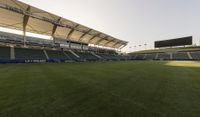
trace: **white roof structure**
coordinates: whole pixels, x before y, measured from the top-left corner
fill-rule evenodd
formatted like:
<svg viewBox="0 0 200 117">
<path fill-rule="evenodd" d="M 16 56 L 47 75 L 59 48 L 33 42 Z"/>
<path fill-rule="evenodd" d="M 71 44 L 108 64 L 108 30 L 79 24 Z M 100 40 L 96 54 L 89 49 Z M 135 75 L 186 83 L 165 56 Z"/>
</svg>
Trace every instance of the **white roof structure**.
<svg viewBox="0 0 200 117">
<path fill-rule="evenodd" d="M 3 27 L 15 29 L 24 31 L 25 35 L 25 32 L 29 32 L 51 36 L 54 38 L 58 38 L 65 39 L 69 41 L 77 42 L 81 43 L 90 44 L 118 49 L 126 46 L 128 42 L 121 40 L 115 38 L 111 36 L 95 30 L 82 25 L 71 21 L 53 14 L 47 12 L 16 0 L 0 0 L 0 26 Z"/>
</svg>

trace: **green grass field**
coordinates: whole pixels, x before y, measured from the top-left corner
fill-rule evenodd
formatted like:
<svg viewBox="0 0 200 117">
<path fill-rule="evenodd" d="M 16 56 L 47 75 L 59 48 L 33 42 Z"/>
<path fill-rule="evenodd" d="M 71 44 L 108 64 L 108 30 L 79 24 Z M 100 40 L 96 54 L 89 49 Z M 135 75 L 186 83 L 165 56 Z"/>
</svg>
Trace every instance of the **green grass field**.
<svg viewBox="0 0 200 117">
<path fill-rule="evenodd" d="M 136 62 L 107 62 L 85 63 L 48 64 L 38 64 L 0 65 L 0 117 L 200 117 L 200 62 L 171 62 L 165 61 L 161 62 L 155 61 L 138 61 Z"/>
</svg>

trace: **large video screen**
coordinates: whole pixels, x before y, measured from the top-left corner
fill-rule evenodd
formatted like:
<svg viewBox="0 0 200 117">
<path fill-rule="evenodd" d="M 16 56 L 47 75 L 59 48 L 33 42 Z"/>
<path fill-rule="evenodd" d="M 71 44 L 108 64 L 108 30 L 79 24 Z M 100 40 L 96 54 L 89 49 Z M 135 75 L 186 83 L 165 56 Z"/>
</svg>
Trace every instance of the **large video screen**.
<svg viewBox="0 0 200 117">
<path fill-rule="evenodd" d="M 188 36 L 190 37 L 186 37 L 174 39 L 161 41 L 156 41 L 155 44 L 155 48 L 168 47 L 179 46 L 192 45 L 192 36 Z"/>
</svg>

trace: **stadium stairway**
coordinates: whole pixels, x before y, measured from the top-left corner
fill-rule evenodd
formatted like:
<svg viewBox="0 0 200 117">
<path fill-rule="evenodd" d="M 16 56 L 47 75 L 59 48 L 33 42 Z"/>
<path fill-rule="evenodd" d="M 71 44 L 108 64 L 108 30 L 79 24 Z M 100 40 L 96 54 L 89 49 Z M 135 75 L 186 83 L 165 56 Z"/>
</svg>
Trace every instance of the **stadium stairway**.
<svg viewBox="0 0 200 117">
<path fill-rule="evenodd" d="M 95 56 L 89 52 L 80 52 L 76 51 L 75 53 L 78 55 L 81 61 L 97 61 L 98 59 L 99 58 Z"/>
<path fill-rule="evenodd" d="M 44 53 L 47 59 L 48 61 L 49 59 L 49 57 L 46 51 L 47 50 L 43 50 Z"/>
<path fill-rule="evenodd" d="M 156 53 L 155 60 L 159 59 L 158 58 L 159 53 Z"/>
<path fill-rule="evenodd" d="M 80 56 L 73 51 L 71 50 L 68 51 L 72 53 L 70 54 L 72 54 L 78 58 L 80 58 Z"/>
<path fill-rule="evenodd" d="M 64 51 L 62 52 L 66 55 L 64 56 L 68 56 L 66 57 L 70 59 L 68 60 L 74 60 Z"/>
<path fill-rule="evenodd" d="M 191 55 L 193 60 L 200 60 L 200 51 L 193 51 L 195 52 L 190 52 L 190 56 Z"/>
<path fill-rule="evenodd" d="M 10 47 L 10 58 L 11 60 L 15 60 L 15 52 L 14 47 Z"/>
<path fill-rule="evenodd" d="M 188 56 L 187 52 L 176 52 L 174 53 L 173 54 L 173 60 L 190 60 L 189 56 Z"/>
<path fill-rule="evenodd" d="M 190 53 L 191 52 L 187 52 L 187 54 L 190 60 L 191 59 L 192 60 L 193 59 Z"/>
<path fill-rule="evenodd" d="M 75 53 L 71 50 L 67 51 L 67 50 L 63 52 L 72 60 L 76 61 L 80 61 L 80 57 Z"/>
<path fill-rule="evenodd" d="M 60 50 L 46 50 L 48 56 L 50 61 L 56 62 L 60 62 L 70 60 L 72 59 L 70 58 L 64 54 L 64 52 Z"/>
<path fill-rule="evenodd" d="M 97 57 L 97 58 L 102 59 L 101 56 L 98 55 L 93 52 L 90 53 L 92 54 Z"/>
</svg>

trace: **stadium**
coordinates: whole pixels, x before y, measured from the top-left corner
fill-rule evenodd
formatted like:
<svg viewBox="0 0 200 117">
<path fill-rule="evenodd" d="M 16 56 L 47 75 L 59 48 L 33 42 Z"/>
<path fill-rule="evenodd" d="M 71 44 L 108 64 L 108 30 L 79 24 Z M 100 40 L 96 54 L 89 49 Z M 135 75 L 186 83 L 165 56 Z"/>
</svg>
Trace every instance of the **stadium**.
<svg viewBox="0 0 200 117">
<path fill-rule="evenodd" d="M 0 0 L 0 27 L 21 31 L 23 34 L 18 34 L 4 31 L 0 31 L 0 117 L 135 117 L 199 117 L 200 115 L 200 57 L 200 46 L 193 46 L 193 36 L 181 37 L 176 37 L 172 39 L 163 40 L 154 42 L 155 48 L 128 52 L 121 51 L 127 46 L 129 42 L 104 33 L 35 7 L 17 0 Z M 27 35 L 27 33 L 43 35 L 51 37 L 51 39 L 47 39 Z"/>
</svg>

